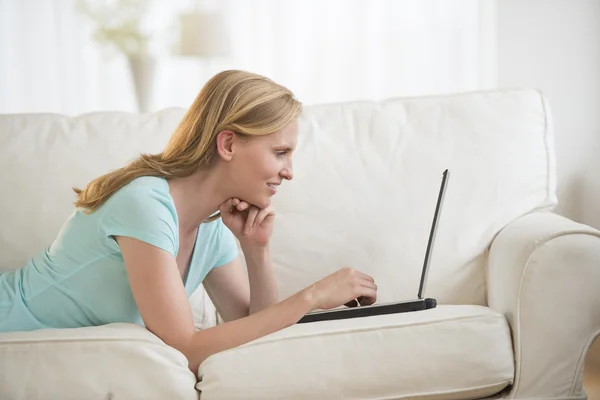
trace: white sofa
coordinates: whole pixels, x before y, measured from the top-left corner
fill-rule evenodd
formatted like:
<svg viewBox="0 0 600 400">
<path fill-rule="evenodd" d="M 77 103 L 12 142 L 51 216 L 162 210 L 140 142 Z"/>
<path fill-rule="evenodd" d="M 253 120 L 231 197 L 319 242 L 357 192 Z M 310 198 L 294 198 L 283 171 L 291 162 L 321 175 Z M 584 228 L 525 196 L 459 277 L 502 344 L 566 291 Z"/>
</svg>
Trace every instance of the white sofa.
<svg viewBox="0 0 600 400">
<path fill-rule="evenodd" d="M 184 356 L 141 327 L 127 324 L 64 330 L 0 333 L 0 400 L 56 399 L 452 399 L 499 398 L 583 399 L 582 374 L 584 355 L 600 328 L 600 232 L 551 212 L 557 203 L 555 162 L 551 116 L 546 98 L 538 91 L 521 89 L 307 106 L 303 114 L 293 182 L 284 184 L 273 201 L 278 213 L 271 249 L 282 298 L 347 264 L 375 277 L 381 302 L 415 298 L 442 170 L 449 167 L 451 174 L 432 257 L 426 295 L 438 299 L 436 310 L 358 319 L 296 325 L 246 345 L 210 357 L 200 367 L 197 376 L 188 370 Z M 50 244 L 71 209 L 75 194 L 70 190 L 144 152 L 159 152 L 183 114 L 183 109 L 168 109 L 144 115 L 115 112 L 101 112 L 78 116 L 38 114 L 0 116 L 0 269 L 6 270 L 23 265 L 28 257 Z M 201 288 L 191 299 L 198 329 L 219 323 L 213 305 Z M 110 296 L 110 288 L 98 287 Z"/>
</svg>

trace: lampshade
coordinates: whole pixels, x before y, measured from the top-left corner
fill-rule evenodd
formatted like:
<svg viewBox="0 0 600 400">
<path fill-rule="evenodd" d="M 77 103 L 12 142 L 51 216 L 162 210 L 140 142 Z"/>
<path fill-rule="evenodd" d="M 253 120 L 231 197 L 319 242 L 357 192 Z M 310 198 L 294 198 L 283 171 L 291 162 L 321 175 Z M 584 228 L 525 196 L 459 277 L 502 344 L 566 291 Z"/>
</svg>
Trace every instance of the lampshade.
<svg viewBox="0 0 600 400">
<path fill-rule="evenodd" d="M 229 36 L 225 19 L 220 13 L 204 11 L 196 11 L 185 13 L 180 15 L 180 43 L 179 54 L 186 56 L 209 57 L 221 57 L 229 55 Z"/>
</svg>

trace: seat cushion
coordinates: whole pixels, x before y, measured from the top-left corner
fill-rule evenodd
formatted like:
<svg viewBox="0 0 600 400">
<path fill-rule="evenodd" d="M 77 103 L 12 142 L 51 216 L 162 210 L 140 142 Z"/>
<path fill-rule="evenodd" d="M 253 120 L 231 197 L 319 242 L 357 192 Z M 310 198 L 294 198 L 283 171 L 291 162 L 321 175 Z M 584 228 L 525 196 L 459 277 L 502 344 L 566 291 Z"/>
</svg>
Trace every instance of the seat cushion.
<svg viewBox="0 0 600 400">
<path fill-rule="evenodd" d="M 195 387 L 196 377 L 188 368 L 186 358 L 179 352 L 167 345 L 143 327 L 130 324 L 112 324 L 104 326 L 69 329 L 53 329 L 25 332 L 0 333 L 0 398 L 13 400 L 80 399 L 165 399 L 198 400 L 198 393 Z"/>
<path fill-rule="evenodd" d="M 446 305 L 430 310 L 417 312 L 295 325 L 250 343 L 209 357 L 200 367 L 198 387 L 202 400 L 243 398 L 250 399 L 470 399 L 494 395 L 512 383 L 514 374 L 513 352 L 508 325 L 503 315 L 487 307 Z"/>
</svg>

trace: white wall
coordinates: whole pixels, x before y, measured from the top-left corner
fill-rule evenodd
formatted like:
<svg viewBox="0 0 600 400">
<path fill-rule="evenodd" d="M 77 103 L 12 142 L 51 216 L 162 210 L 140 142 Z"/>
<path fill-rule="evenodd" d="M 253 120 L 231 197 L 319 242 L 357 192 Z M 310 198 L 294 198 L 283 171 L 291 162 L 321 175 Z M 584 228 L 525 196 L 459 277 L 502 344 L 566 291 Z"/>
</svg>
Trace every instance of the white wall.
<svg viewBox="0 0 600 400">
<path fill-rule="evenodd" d="M 153 82 L 148 84 L 150 111 L 174 106 L 188 107 L 208 78 L 222 69 L 244 69 L 266 75 L 290 88 L 304 104 L 386 98 L 398 96 L 469 91 L 491 86 L 492 73 L 485 68 L 495 49 L 493 2 L 474 0 L 383 0 L 379 1 L 313 0 L 210 1 L 225 15 L 223 30 L 230 40 L 228 56 L 206 59 L 177 55 L 179 13 L 190 11 L 193 3 L 209 3 L 205 0 L 148 0 L 148 13 L 141 17 L 143 27 L 153 36 L 149 47 L 157 59 Z M 31 112 L 53 112 L 71 115 L 102 110 L 137 111 L 134 88 L 126 57 L 111 46 L 100 46 L 92 39 L 97 26 L 75 10 L 76 0 L 45 1 L 41 0 L 0 0 L 0 113 Z M 117 23 L 119 13 L 112 11 Z"/>
<path fill-rule="evenodd" d="M 526 86 L 539 88 L 547 94 L 554 115 L 558 170 L 558 194 L 560 203 L 557 211 L 575 220 L 600 228 L 600 0 L 501 0 L 497 2 L 498 16 L 497 24 L 498 56 L 498 87 Z"/>
</svg>

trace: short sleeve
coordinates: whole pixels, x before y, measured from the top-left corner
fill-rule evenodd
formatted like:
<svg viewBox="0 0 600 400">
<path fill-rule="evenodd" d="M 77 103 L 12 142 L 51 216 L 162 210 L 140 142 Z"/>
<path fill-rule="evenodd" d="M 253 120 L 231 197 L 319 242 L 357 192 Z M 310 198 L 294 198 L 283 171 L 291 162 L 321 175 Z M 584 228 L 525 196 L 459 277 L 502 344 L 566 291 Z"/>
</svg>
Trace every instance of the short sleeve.
<svg viewBox="0 0 600 400">
<path fill-rule="evenodd" d="M 177 251 L 178 233 L 176 212 L 169 195 L 159 188 L 148 186 L 137 185 L 132 187 L 126 187 L 113 194 L 101 209 L 101 214 L 99 228 L 105 237 L 111 239 L 115 236 L 125 236 L 134 238 L 162 249 L 175 256 Z"/>
<path fill-rule="evenodd" d="M 218 236 L 218 244 L 219 251 L 216 263 L 214 267 L 218 267 L 228 263 L 237 257 L 239 250 L 237 241 L 232 233 L 223 222 L 220 218 L 216 221 L 218 224 L 217 230 Z"/>
</svg>

